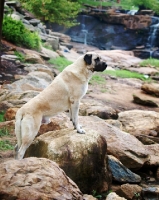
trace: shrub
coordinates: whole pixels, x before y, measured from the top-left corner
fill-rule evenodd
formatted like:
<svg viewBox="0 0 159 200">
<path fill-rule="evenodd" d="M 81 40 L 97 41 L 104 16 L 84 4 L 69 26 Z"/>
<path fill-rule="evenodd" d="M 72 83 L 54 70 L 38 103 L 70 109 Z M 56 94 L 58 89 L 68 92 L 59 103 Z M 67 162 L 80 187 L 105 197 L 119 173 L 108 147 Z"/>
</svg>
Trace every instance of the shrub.
<svg viewBox="0 0 159 200">
<path fill-rule="evenodd" d="M 22 46 L 29 48 L 38 50 L 40 47 L 40 39 L 37 33 L 36 32 L 34 33 L 31 32 L 27 29 L 25 27 L 21 21 L 18 21 L 13 19 L 9 16 L 6 16 L 5 14 L 3 21 L 2 32 L 2 36 L 7 40 L 14 43 L 14 44 Z"/>
</svg>

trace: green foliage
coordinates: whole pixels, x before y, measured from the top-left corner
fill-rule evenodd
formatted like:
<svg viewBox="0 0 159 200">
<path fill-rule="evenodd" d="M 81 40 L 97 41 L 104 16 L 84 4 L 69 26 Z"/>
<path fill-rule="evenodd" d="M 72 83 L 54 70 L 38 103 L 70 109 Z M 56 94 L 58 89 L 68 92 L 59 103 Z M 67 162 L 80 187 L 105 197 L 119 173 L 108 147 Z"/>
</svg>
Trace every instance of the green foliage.
<svg viewBox="0 0 159 200">
<path fill-rule="evenodd" d="M 70 61 L 63 57 L 56 57 L 58 58 L 53 59 L 55 58 L 50 59 L 49 62 L 49 63 L 54 65 L 60 72 L 67 66 L 73 63 L 71 62 L 73 61 Z"/>
<path fill-rule="evenodd" d="M 119 5 L 119 2 L 118 4 L 116 0 L 112 0 L 111 2 L 111 0 L 107 1 L 99 1 L 85 0 L 81 0 L 83 4 L 87 4 L 93 6 L 104 7 L 108 6 L 115 7 L 122 7 L 124 9 L 136 9 L 133 7 L 133 3 L 132 0 L 121 0 Z"/>
<path fill-rule="evenodd" d="M 74 1 L 68 0 L 28 0 L 20 0 L 20 1 L 24 7 L 25 8 L 36 15 L 39 18 L 44 21 L 56 22 L 57 23 L 63 25 L 67 27 L 70 27 L 76 24 L 76 22 L 72 19 L 76 17 L 78 13 L 80 8 L 80 4 L 78 0 Z"/>
<path fill-rule="evenodd" d="M 7 128 L 5 127 L 4 127 L 0 129 L 0 137 L 7 136 L 9 135 L 9 132 Z"/>
<path fill-rule="evenodd" d="M 154 11 L 158 14 L 159 14 L 159 1 L 157 0 L 150 0 L 152 1 L 148 0 L 132 0 L 132 3 L 136 6 L 143 6 L 148 9 L 150 9 Z"/>
<path fill-rule="evenodd" d="M 0 122 L 4 122 L 5 121 L 4 116 L 5 112 L 3 111 L 1 111 L 0 114 Z"/>
<path fill-rule="evenodd" d="M 95 190 L 92 191 L 92 196 L 98 199 L 101 199 L 102 197 L 102 195 L 96 193 L 98 192 Z"/>
<path fill-rule="evenodd" d="M 145 66 L 153 66 L 157 68 L 159 67 L 159 60 L 158 59 L 150 58 L 149 59 L 143 60 L 140 64 L 140 66 L 144 67 Z"/>
<path fill-rule="evenodd" d="M 106 79 L 104 78 L 100 75 L 95 75 L 97 74 L 93 75 L 89 83 L 90 84 L 94 85 L 95 84 L 103 84 L 107 81 L 104 80 Z"/>
<path fill-rule="evenodd" d="M 132 72 L 127 70 L 106 70 L 104 73 L 112 76 L 124 78 L 135 78 L 143 80 L 147 80 L 144 75 L 140 74 L 136 72 Z"/>
<path fill-rule="evenodd" d="M 25 55 L 22 53 L 18 51 L 14 51 L 14 53 L 22 63 L 23 62 L 25 61 Z"/>
<path fill-rule="evenodd" d="M 25 27 L 21 21 L 18 21 L 13 19 L 9 16 L 4 16 L 2 30 L 2 34 L 5 39 L 16 44 L 17 45 L 25 46 L 25 47 L 38 50 L 40 47 L 40 39 L 37 33 L 33 33 L 31 32 L 27 29 Z"/>
<path fill-rule="evenodd" d="M 13 150 L 14 148 L 14 146 L 7 140 L 1 140 L 0 143 L 0 150 L 4 151 L 7 150 Z"/>
</svg>

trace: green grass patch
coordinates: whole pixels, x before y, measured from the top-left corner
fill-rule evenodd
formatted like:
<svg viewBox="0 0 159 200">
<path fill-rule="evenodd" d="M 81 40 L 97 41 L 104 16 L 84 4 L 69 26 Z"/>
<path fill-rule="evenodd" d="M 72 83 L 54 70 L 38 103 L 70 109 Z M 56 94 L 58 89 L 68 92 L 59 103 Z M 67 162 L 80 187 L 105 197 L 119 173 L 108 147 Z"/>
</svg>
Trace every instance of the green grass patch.
<svg viewBox="0 0 159 200">
<path fill-rule="evenodd" d="M 97 74 L 93 75 L 90 81 L 89 80 L 89 84 L 93 85 L 96 84 L 104 84 L 106 82 L 105 78 L 100 75 L 95 75 Z"/>
<path fill-rule="evenodd" d="M 150 58 L 149 59 L 143 60 L 140 64 L 140 66 L 144 67 L 147 66 L 153 66 L 157 68 L 159 67 L 159 60 L 158 59 Z"/>
<path fill-rule="evenodd" d="M 14 51 L 14 53 L 22 63 L 23 62 L 25 61 L 25 55 L 22 53 L 18 51 Z"/>
<path fill-rule="evenodd" d="M 7 136 L 9 135 L 9 130 L 5 127 L 4 127 L 0 129 L 0 137 Z"/>
<path fill-rule="evenodd" d="M 0 122 L 4 122 L 5 121 L 4 116 L 5 112 L 3 111 L 1 111 L 0 114 Z"/>
<path fill-rule="evenodd" d="M 73 63 L 74 62 L 70 61 L 63 57 L 56 57 L 58 58 L 53 58 L 49 60 L 49 63 L 54 65 L 56 69 L 57 68 L 60 72 L 63 71 L 64 68 Z"/>
<path fill-rule="evenodd" d="M 7 140 L 1 140 L 0 143 L 0 150 L 4 151 L 7 150 L 13 150 L 14 149 L 14 145 L 13 145 Z"/>
<path fill-rule="evenodd" d="M 142 74 L 140 74 L 136 72 L 132 72 L 127 70 L 107 70 L 103 73 L 105 74 L 117 77 L 124 78 L 136 78 L 142 80 L 149 80 Z"/>
</svg>

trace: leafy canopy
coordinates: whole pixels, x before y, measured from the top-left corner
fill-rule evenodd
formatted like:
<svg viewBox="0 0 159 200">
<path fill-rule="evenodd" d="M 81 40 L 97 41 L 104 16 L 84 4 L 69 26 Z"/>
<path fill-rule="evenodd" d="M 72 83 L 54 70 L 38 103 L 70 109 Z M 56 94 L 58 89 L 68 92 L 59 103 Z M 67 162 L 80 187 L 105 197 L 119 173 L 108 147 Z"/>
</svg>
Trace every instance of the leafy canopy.
<svg viewBox="0 0 159 200">
<path fill-rule="evenodd" d="M 73 1 L 69 0 L 20 0 L 20 3 L 21 1 L 23 7 L 33 13 L 39 18 L 42 20 L 46 21 L 47 20 L 51 22 L 55 22 L 61 25 L 65 25 L 66 27 L 70 27 L 76 24 L 77 23 L 73 20 L 77 15 L 79 11 L 81 6 L 80 4 L 80 0 Z"/>
<path fill-rule="evenodd" d="M 150 9 L 154 11 L 158 14 L 159 14 L 159 1 L 157 0 L 132 0 L 132 3 L 136 6 L 143 6 L 148 9 Z"/>
</svg>

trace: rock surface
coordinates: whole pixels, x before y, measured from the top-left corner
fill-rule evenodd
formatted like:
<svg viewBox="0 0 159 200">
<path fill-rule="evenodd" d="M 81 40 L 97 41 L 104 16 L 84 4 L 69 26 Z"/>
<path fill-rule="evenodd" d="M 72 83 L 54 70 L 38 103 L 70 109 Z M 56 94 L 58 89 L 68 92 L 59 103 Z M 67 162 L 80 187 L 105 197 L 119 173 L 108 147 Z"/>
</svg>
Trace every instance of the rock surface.
<svg viewBox="0 0 159 200">
<path fill-rule="evenodd" d="M 44 158 L 27 158 L 20 161 L 14 160 L 6 161 L 0 165 L 0 199 L 8 200 L 11 199 L 39 200 L 46 200 L 55 199 L 60 200 L 64 199 L 69 200 L 82 200 L 82 193 L 74 182 L 68 177 L 66 175 L 63 170 L 59 168 L 59 167 L 56 163 Z"/>
<path fill-rule="evenodd" d="M 35 141 L 29 148 L 26 153 L 26 156 L 44 157 L 54 161 L 58 163 L 59 165 L 72 180 L 78 185 L 82 192 L 89 193 L 93 190 L 100 191 L 100 192 L 108 190 L 111 182 L 111 178 L 107 166 L 107 148 L 106 141 L 103 136 L 100 136 L 96 130 L 86 129 L 87 133 L 82 135 L 77 133 L 75 130 L 66 128 L 68 129 L 63 129 L 51 132 L 46 133 L 38 137 Z"/>
<path fill-rule="evenodd" d="M 113 156 L 112 155 L 108 155 L 108 162 L 110 171 L 112 172 L 112 176 L 114 180 L 119 182 L 122 183 L 137 183 L 141 182 L 141 177 L 138 175 L 134 173 L 127 168 L 123 165 L 122 164 L 120 161 Z"/>
<path fill-rule="evenodd" d="M 122 123 L 123 130 L 127 132 L 132 134 L 133 135 L 138 135 L 142 133 L 143 134 L 147 135 L 151 134 L 152 129 L 153 130 L 155 130 L 158 132 L 159 117 L 159 113 L 154 111 L 149 111 L 135 110 L 131 110 L 129 111 L 121 112 L 120 111 L 118 120 Z"/>
</svg>

